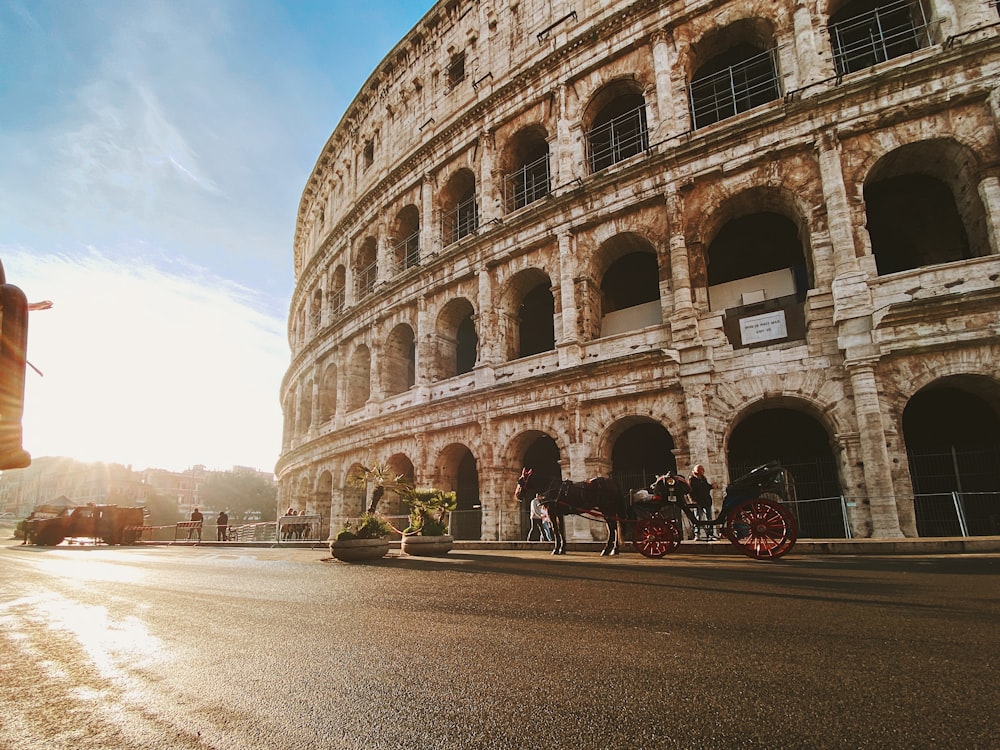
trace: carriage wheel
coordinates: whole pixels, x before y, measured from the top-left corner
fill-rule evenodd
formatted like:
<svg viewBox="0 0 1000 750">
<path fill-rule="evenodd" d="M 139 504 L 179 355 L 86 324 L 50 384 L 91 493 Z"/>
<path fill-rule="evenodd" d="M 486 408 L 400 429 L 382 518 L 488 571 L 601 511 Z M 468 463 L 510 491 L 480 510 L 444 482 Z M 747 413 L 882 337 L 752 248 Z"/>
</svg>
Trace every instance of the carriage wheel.
<svg viewBox="0 0 1000 750">
<path fill-rule="evenodd" d="M 638 551 L 644 556 L 651 558 L 660 558 L 677 548 L 681 541 L 681 534 L 675 523 L 661 518 L 652 518 L 636 522 L 633 537 L 633 541 Z"/>
<path fill-rule="evenodd" d="M 722 528 L 723 534 L 746 555 L 761 560 L 775 559 L 787 553 L 794 545 L 797 539 L 797 528 L 794 518 L 785 506 L 777 502 L 759 498 L 745 501 L 736 506 L 729 515 Z"/>
</svg>

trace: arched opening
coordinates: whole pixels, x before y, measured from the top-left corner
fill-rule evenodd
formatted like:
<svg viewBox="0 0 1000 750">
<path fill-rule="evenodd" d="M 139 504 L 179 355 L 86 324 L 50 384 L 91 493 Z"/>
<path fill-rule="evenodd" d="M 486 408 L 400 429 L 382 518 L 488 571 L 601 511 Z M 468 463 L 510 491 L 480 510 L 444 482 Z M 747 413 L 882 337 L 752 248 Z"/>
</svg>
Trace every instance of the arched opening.
<svg viewBox="0 0 1000 750">
<path fill-rule="evenodd" d="M 670 471 L 677 472 L 678 468 L 674 454 L 675 442 L 667 429 L 658 423 L 646 420 L 634 422 L 624 430 L 614 442 L 611 454 L 612 462 L 611 476 L 623 493 L 647 488 L 654 482 L 656 477 Z"/>
<path fill-rule="evenodd" d="M 379 510 L 384 514 L 390 516 L 398 516 L 396 527 L 403 528 L 399 523 L 408 523 L 409 507 L 396 492 L 388 488 L 379 504 Z M 390 456 L 386 462 L 392 477 L 400 477 L 411 485 L 415 484 L 415 471 L 412 461 L 405 455 L 400 453 Z"/>
<path fill-rule="evenodd" d="M 508 145 L 502 161 L 505 212 L 514 211 L 532 203 L 549 194 L 550 183 L 549 146 L 545 129 L 538 124 L 521 130 L 513 137 Z"/>
<path fill-rule="evenodd" d="M 415 384 L 415 338 L 412 328 L 406 323 L 397 325 L 393 328 L 386 340 L 382 360 L 382 372 L 385 395 L 390 396 L 405 392 Z"/>
<path fill-rule="evenodd" d="M 320 420 L 326 421 L 332 418 L 336 414 L 337 396 L 337 369 L 336 364 L 330 364 L 324 370 L 319 392 L 320 414 Z"/>
<path fill-rule="evenodd" d="M 919 536 L 958 536 L 964 532 L 973 535 L 1000 535 L 1000 393 L 995 382 L 987 378 L 967 376 L 942 379 L 920 390 L 907 403 L 902 416 L 902 424 L 914 494 L 914 508 Z"/>
<path fill-rule="evenodd" d="M 761 19 L 744 19 L 717 31 L 698 44 L 695 59 L 703 61 L 695 69 L 689 85 L 689 96 L 693 129 L 698 129 L 775 100 L 780 96 L 776 49 L 772 30 L 769 24 Z"/>
<path fill-rule="evenodd" d="M 645 99 L 640 85 L 633 80 L 615 82 L 603 88 L 589 105 L 585 123 L 588 132 L 586 138 L 589 164 L 593 173 L 648 150 L 649 146 Z"/>
<path fill-rule="evenodd" d="M 346 271 L 343 265 L 338 265 L 333 273 L 330 293 L 328 296 L 328 304 L 332 315 L 340 314 L 344 310 L 346 302 Z"/>
<path fill-rule="evenodd" d="M 367 488 L 355 482 L 351 478 L 363 475 L 362 465 L 355 462 L 344 475 L 343 490 L 343 504 L 341 511 L 342 520 L 360 517 L 368 507 Z"/>
<path fill-rule="evenodd" d="M 829 31 L 837 75 L 846 75 L 931 45 L 928 20 L 929 16 L 920 0 L 848 0 L 830 15 Z"/>
<path fill-rule="evenodd" d="M 562 480 L 562 473 L 560 463 L 560 452 L 557 444 L 553 438 L 543 433 L 537 433 L 525 450 L 521 462 L 523 467 L 532 471 L 532 489 L 543 492 L 557 487 Z M 525 506 L 531 498 L 524 498 Z M 526 506 L 522 511 L 527 512 Z"/>
<path fill-rule="evenodd" d="M 474 319 L 474 308 L 468 300 L 461 298 L 450 301 L 444 306 L 438 318 L 436 329 L 437 338 L 436 365 L 435 370 L 437 379 L 444 379 L 472 371 L 477 361 L 478 339 Z"/>
<path fill-rule="evenodd" d="M 347 375 L 346 409 L 353 410 L 363 407 L 371 396 L 371 361 L 370 352 L 367 346 L 361 344 L 352 354 L 348 368 Z"/>
<path fill-rule="evenodd" d="M 737 216 L 726 222 L 709 245 L 706 254 L 709 305 L 712 310 L 725 310 L 724 328 L 733 347 L 758 346 L 806 338 L 804 299 L 811 284 L 799 226 L 785 215 L 772 211 L 758 211 Z"/>
<path fill-rule="evenodd" d="M 367 237 L 358 250 L 354 267 L 354 279 L 355 299 L 360 300 L 369 294 L 373 292 L 377 278 L 377 243 L 375 237 Z"/>
<path fill-rule="evenodd" d="M 602 247 L 600 253 L 607 268 L 600 282 L 601 296 L 601 336 L 607 336 L 662 323 L 662 313 L 659 284 L 659 270 L 655 250 L 645 239 L 627 232 L 608 241 Z"/>
<path fill-rule="evenodd" d="M 505 314 L 502 318 L 505 324 L 505 351 L 508 359 L 515 359 L 555 349 L 555 303 L 549 278 L 544 272 L 538 269 L 528 269 L 517 274 L 506 288 L 503 297 L 503 310 Z"/>
<path fill-rule="evenodd" d="M 482 538 L 482 511 L 480 502 L 478 469 L 476 459 L 467 446 L 458 443 L 448 446 L 442 453 L 440 463 L 440 472 L 443 489 L 450 489 L 456 492 L 457 506 L 455 512 L 451 514 L 450 533 L 457 539 L 473 540 Z"/>
<path fill-rule="evenodd" d="M 553 350 L 555 346 L 554 327 L 554 301 L 549 282 L 545 281 L 533 288 L 525 294 L 518 309 L 519 345 L 519 358 Z"/>
<path fill-rule="evenodd" d="M 474 173 L 468 169 L 459 169 L 448 181 L 440 196 L 442 245 L 446 246 L 476 232 L 478 228 L 478 211 L 476 199 L 476 183 Z"/>
<path fill-rule="evenodd" d="M 304 383 L 301 392 L 301 400 L 299 406 L 299 412 L 298 431 L 299 435 L 305 435 L 310 429 L 312 422 L 312 412 L 313 404 L 312 399 L 313 381 L 310 379 Z"/>
<path fill-rule="evenodd" d="M 406 206 L 397 214 L 392 227 L 392 235 L 394 270 L 396 274 L 418 265 L 420 261 L 419 234 L 420 230 L 420 217 L 418 208 L 412 204 Z"/>
<path fill-rule="evenodd" d="M 935 264 L 953 262 L 991 254 L 985 210 L 977 190 L 979 170 L 974 155 L 967 149 L 949 140 L 942 139 L 905 145 L 884 156 L 875 164 L 865 182 L 866 224 L 879 276 Z"/>
<path fill-rule="evenodd" d="M 309 329 L 314 336 L 318 332 L 322 325 L 323 295 L 322 289 L 317 288 L 313 293 L 310 303 L 309 310 Z"/>
<path fill-rule="evenodd" d="M 728 441 L 728 469 L 731 482 L 758 466 L 777 459 L 793 478 L 796 500 L 814 500 L 796 504 L 791 507 L 798 520 L 801 537 L 837 538 L 846 536 L 840 498 L 841 489 L 836 458 L 831 447 L 832 441 L 825 427 L 813 417 L 797 409 L 777 406 L 766 406 L 748 415 L 734 427 Z"/>
</svg>

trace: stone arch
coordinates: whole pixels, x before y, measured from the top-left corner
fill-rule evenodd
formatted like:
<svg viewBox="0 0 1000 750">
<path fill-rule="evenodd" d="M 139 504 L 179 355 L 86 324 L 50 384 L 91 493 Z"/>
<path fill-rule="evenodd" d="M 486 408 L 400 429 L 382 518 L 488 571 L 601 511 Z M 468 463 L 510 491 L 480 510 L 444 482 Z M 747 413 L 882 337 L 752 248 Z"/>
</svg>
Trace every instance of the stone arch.
<svg viewBox="0 0 1000 750">
<path fill-rule="evenodd" d="M 368 236 L 360 244 L 357 251 L 353 267 L 355 299 L 360 300 L 373 292 L 376 284 L 378 271 L 377 264 L 378 257 L 377 242 L 375 236 Z"/>
<path fill-rule="evenodd" d="M 386 339 L 381 362 L 383 387 L 386 396 L 391 396 L 405 392 L 415 384 L 415 371 L 416 367 L 415 354 L 415 336 L 412 328 L 406 323 L 400 323 L 392 329 Z"/>
<path fill-rule="evenodd" d="M 475 309 L 471 302 L 463 297 L 450 300 L 442 308 L 437 319 L 435 329 L 436 343 L 435 347 L 434 378 L 440 380 L 471 372 L 477 361 L 479 343 L 475 320 Z"/>
<path fill-rule="evenodd" d="M 514 484 L 517 476 L 522 468 L 529 468 L 534 471 L 535 485 L 544 490 L 553 482 L 557 483 L 563 479 L 563 465 L 565 460 L 565 446 L 561 444 L 558 438 L 541 429 L 535 428 L 521 431 L 508 443 L 507 450 L 508 462 L 511 467 L 517 467 L 510 480 L 510 495 L 513 496 Z"/>
<path fill-rule="evenodd" d="M 340 314 L 344 310 L 346 303 L 346 270 L 343 264 L 338 264 L 331 276 L 330 292 L 328 295 L 328 303 L 331 315 L 335 315 Z"/>
<path fill-rule="evenodd" d="M 299 405 L 297 430 L 300 435 L 306 434 L 309 430 L 312 424 L 313 388 L 313 382 L 310 377 L 309 379 L 304 380 L 300 392 L 301 397 Z"/>
<path fill-rule="evenodd" d="M 339 514 L 343 519 L 356 518 L 362 515 L 368 507 L 367 488 L 354 481 L 354 477 L 363 475 L 363 469 L 362 464 L 355 462 L 349 466 L 343 475 L 343 499 Z"/>
<path fill-rule="evenodd" d="M 1000 531 L 1000 387 L 995 378 L 982 375 L 963 374 L 941 377 L 921 387 L 907 402 L 902 412 L 901 422 L 914 496 L 914 512 L 918 534 L 922 536 L 957 536 L 964 532 L 955 510 L 955 492 L 964 513 L 965 531 L 972 535 L 997 535 Z"/>
<path fill-rule="evenodd" d="M 397 213 L 392 223 L 391 230 L 392 254 L 396 274 L 420 264 L 420 247 L 419 243 L 420 229 L 420 213 L 416 205 L 408 204 Z"/>
<path fill-rule="evenodd" d="M 688 62 L 689 103 L 693 129 L 705 127 L 777 99 L 781 94 L 778 69 L 776 31 L 773 21 L 762 17 L 745 17 L 709 31 L 693 44 Z"/>
<path fill-rule="evenodd" d="M 950 137 L 913 142 L 900 146 L 885 154 L 873 165 L 864 180 L 866 226 L 879 275 L 883 275 L 931 264 L 953 262 L 991 254 L 985 207 L 978 193 L 980 168 L 978 158 L 971 149 Z"/>
<path fill-rule="evenodd" d="M 319 539 L 325 539 L 330 537 L 333 502 L 333 476 L 329 470 L 325 470 L 320 473 L 317 481 L 315 495 L 315 505 L 314 512 L 320 516 Z"/>
<path fill-rule="evenodd" d="M 320 388 L 318 393 L 319 401 L 319 416 L 321 421 L 326 421 L 332 418 L 336 414 L 337 400 L 337 367 L 336 363 L 329 363 L 323 371 Z"/>
<path fill-rule="evenodd" d="M 641 415 L 631 415 L 617 420 L 606 430 L 601 443 L 610 446 L 611 476 L 623 493 L 648 487 L 657 477 L 669 470 L 677 472 L 678 468 L 675 450 L 677 446 L 673 436 L 663 424 L 647 416 Z"/>
<path fill-rule="evenodd" d="M 456 492 L 457 505 L 456 512 L 452 514 L 450 532 L 457 539 L 480 539 L 483 532 L 478 463 L 476 457 L 470 448 L 462 443 L 451 443 L 442 450 L 437 461 L 437 472 L 441 489 Z"/>
<path fill-rule="evenodd" d="M 530 268 L 515 274 L 506 286 L 501 296 L 501 308 L 505 321 L 505 335 L 506 359 L 511 360 L 555 349 L 555 304 L 550 277 L 542 269 Z"/>
<path fill-rule="evenodd" d="M 470 168 L 460 168 L 451 175 L 439 193 L 437 202 L 441 218 L 441 230 L 442 246 L 447 246 L 477 231 L 479 211 L 477 203 L 477 188 L 475 175 Z"/>
<path fill-rule="evenodd" d="M 932 45 L 929 17 L 923 3 L 901 3 L 896 0 L 830 0 L 828 29 L 836 74 L 841 76 L 868 69 L 877 64 Z"/>
<path fill-rule="evenodd" d="M 646 99 L 643 87 L 634 77 L 624 77 L 609 82 L 599 89 L 584 108 L 582 122 L 586 141 L 588 162 L 591 172 L 596 172 L 647 150 L 649 146 Z"/>
<path fill-rule="evenodd" d="M 824 498 L 835 503 L 839 511 L 842 483 L 840 475 L 840 450 L 826 413 L 818 410 L 806 400 L 786 397 L 770 397 L 750 404 L 733 419 L 726 440 L 726 462 L 730 481 L 742 476 L 755 467 L 775 460 L 788 470 L 794 482 L 795 499 L 802 501 Z M 822 503 L 799 503 L 793 508 L 800 526 L 800 536 L 844 537 L 843 520 L 839 517 L 832 519 L 825 515 Z"/>
<path fill-rule="evenodd" d="M 415 471 L 413 462 L 404 452 L 393 454 L 386 459 L 386 463 L 393 477 L 399 477 L 413 485 L 417 484 Z M 386 515 L 409 516 L 409 507 L 403 500 L 400 494 L 390 488 L 385 493 L 379 505 L 379 511 Z"/>
<path fill-rule="evenodd" d="M 346 376 L 346 409 L 351 410 L 359 409 L 364 406 L 371 396 L 371 356 L 369 348 L 363 344 L 359 344 L 355 349 L 349 360 Z"/>
<path fill-rule="evenodd" d="M 600 336 L 607 336 L 662 323 L 662 309 L 659 284 L 661 275 L 656 248 L 642 236 L 629 232 L 624 232 L 607 240 L 599 247 L 594 260 L 600 292 Z"/>
<path fill-rule="evenodd" d="M 810 244 L 811 233 L 797 198 L 784 189 L 758 186 L 723 199 L 701 226 L 707 240 L 700 250 L 692 254 L 692 280 L 705 285 L 711 310 L 740 308 L 767 303 L 764 307 L 782 308 L 786 321 L 788 340 L 805 338 L 805 317 L 801 307 L 807 291 L 815 286 L 814 268 Z M 744 345 L 741 332 L 735 328 L 728 333 L 735 346 Z"/>
<path fill-rule="evenodd" d="M 504 208 L 506 212 L 514 211 L 530 204 L 549 194 L 551 186 L 550 151 L 547 131 L 542 124 L 532 124 L 518 130 L 509 140 L 501 153 L 498 166 L 503 179 Z"/>
</svg>

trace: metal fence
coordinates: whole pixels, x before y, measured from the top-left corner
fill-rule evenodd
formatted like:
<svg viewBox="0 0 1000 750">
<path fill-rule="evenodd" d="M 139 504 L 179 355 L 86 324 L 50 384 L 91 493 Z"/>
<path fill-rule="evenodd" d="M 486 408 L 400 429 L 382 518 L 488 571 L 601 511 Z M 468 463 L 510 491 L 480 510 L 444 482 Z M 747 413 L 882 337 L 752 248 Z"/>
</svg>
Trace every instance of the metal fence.
<svg viewBox="0 0 1000 750">
<path fill-rule="evenodd" d="M 929 24 L 921 2 L 917 0 L 896 0 L 892 2 L 885 2 L 869 11 L 831 25 L 829 29 L 836 68 L 839 75 L 845 75 L 929 46 L 931 42 Z"/>
<path fill-rule="evenodd" d="M 776 63 L 776 50 L 771 49 L 714 73 L 702 77 L 689 83 L 688 89 L 694 130 L 701 128 L 774 100 L 781 96 Z"/>
</svg>

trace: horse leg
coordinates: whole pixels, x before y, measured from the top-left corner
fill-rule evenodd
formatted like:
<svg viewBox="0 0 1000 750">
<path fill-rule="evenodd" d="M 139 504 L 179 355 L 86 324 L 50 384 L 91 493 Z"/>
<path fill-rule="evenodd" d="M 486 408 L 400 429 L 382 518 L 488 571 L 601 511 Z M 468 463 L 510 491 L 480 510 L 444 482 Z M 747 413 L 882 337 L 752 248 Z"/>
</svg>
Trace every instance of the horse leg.
<svg viewBox="0 0 1000 750">
<path fill-rule="evenodd" d="M 605 548 L 601 551 L 601 556 L 613 556 L 618 554 L 618 530 L 617 521 L 606 519 L 606 523 L 608 528 L 608 539 Z"/>
<path fill-rule="evenodd" d="M 553 522 L 554 532 L 554 542 L 553 555 L 561 555 L 565 554 L 565 519 L 563 515 L 557 515 Z"/>
</svg>

